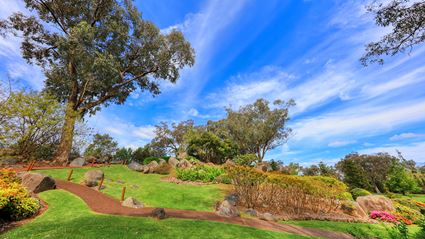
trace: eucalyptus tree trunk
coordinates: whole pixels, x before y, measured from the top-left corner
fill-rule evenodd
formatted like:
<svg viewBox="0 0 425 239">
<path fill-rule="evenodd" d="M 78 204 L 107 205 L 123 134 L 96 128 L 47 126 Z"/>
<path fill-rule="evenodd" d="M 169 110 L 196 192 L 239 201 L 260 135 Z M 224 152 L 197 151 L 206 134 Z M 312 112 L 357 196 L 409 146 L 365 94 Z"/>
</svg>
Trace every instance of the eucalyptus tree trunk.
<svg viewBox="0 0 425 239">
<path fill-rule="evenodd" d="M 64 123 L 61 136 L 61 140 L 55 156 L 55 161 L 65 165 L 67 164 L 70 153 L 71 152 L 74 133 L 75 124 L 77 119 L 79 115 L 77 111 L 74 110 L 74 103 L 72 102 L 68 102 L 66 107 Z"/>
</svg>

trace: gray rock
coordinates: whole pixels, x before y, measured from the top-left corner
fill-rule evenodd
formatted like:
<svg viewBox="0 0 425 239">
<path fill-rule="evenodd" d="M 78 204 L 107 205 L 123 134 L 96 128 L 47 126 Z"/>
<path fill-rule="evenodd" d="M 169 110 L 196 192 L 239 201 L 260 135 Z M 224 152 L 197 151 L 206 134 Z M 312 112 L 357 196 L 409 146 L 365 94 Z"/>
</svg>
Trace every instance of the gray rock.
<svg viewBox="0 0 425 239">
<path fill-rule="evenodd" d="M 262 213 L 264 214 L 259 214 L 258 216 L 261 220 L 270 221 L 278 221 L 278 218 L 273 215 L 270 213 Z"/>
<path fill-rule="evenodd" d="M 132 162 L 128 165 L 128 167 L 129 169 L 140 172 L 143 171 L 143 165 L 140 164 L 134 161 Z"/>
<path fill-rule="evenodd" d="M 233 204 L 226 200 L 225 200 L 218 206 L 217 210 L 218 214 L 222 216 L 231 217 L 239 217 L 240 215 L 240 213 L 236 206 L 233 205 Z"/>
<path fill-rule="evenodd" d="M 164 208 L 155 208 L 152 212 L 152 217 L 159 219 L 165 219 L 167 216 L 165 211 Z"/>
<path fill-rule="evenodd" d="M 257 215 L 257 211 L 253 209 L 249 208 L 251 209 L 244 210 L 246 211 L 244 212 L 250 216 L 256 217 Z"/>
<path fill-rule="evenodd" d="M 184 159 L 182 160 L 180 160 L 177 166 L 177 167 L 185 169 L 186 168 L 191 168 L 192 166 L 192 165 L 188 160 Z"/>
<path fill-rule="evenodd" d="M 160 159 L 159 161 L 159 165 L 163 165 L 164 163 L 168 163 L 163 159 Z"/>
<path fill-rule="evenodd" d="M 156 167 L 160 166 L 159 165 L 156 161 L 151 161 L 150 163 L 145 166 L 148 167 L 148 171 L 149 173 L 153 173 Z"/>
<path fill-rule="evenodd" d="M 84 158 L 80 157 L 78 158 L 77 158 L 73 160 L 72 161 L 69 166 L 74 167 L 81 167 L 85 165 L 86 164 L 86 160 Z"/>
<path fill-rule="evenodd" d="M 234 193 L 227 195 L 225 198 L 225 200 L 229 201 L 229 203 L 230 203 L 234 206 L 236 206 L 237 202 L 239 198 L 239 196 L 235 193 Z"/>
<path fill-rule="evenodd" d="M 147 165 L 143 165 L 145 166 L 142 166 L 142 172 L 146 174 L 149 173 L 149 167 Z"/>
<path fill-rule="evenodd" d="M 176 168 L 179 163 L 179 159 L 178 161 L 175 157 L 170 157 L 170 160 L 169 158 L 168 163 L 174 168 Z"/>
<path fill-rule="evenodd" d="M 84 183 L 85 185 L 90 187 L 97 186 L 99 181 L 104 177 L 104 173 L 100 170 L 92 170 L 87 172 L 86 172 L 84 176 Z"/>
<path fill-rule="evenodd" d="M 132 197 L 128 197 L 127 199 L 122 202 L 122 206 L 134 208 L 143 208 L 144 206 L 145 205 L 134 198 Z"/>
<path fill-rule="evenodd" d="M 39 173 L 26 173 L 22 175 L 22 185 L 26 188 L 31 192 L 35 193 L 39 193 L 48 190 L 57 188 L 56 187 L 55 180 L 49 176 Z"/>
<path fill-rule="evenodd" d="M 256 165 L 256 169 L 260 170 L 264 172 L 268 172 L 272 171 L 272 168 L 270 164 L 271 163 L 263 162 L 261 163 L 260 163 Z"/>
</svg>

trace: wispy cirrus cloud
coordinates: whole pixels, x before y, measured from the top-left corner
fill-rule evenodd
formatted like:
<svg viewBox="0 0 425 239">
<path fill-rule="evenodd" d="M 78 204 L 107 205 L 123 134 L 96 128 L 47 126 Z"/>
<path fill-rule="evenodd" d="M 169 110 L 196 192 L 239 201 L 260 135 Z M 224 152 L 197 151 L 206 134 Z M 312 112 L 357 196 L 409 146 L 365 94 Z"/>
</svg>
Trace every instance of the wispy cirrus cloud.
<svg viewBox="0 0 425 239">
<path fill-rule="evenodd" d="M 425 137 L 425 134 L 421 134 L 408 132 L 409 133 L 403 133 L 394 135 L 391 137 L 390 138 L 391 141 L 398 141 L 406 139 L 411 139 Z"/>
</svg>

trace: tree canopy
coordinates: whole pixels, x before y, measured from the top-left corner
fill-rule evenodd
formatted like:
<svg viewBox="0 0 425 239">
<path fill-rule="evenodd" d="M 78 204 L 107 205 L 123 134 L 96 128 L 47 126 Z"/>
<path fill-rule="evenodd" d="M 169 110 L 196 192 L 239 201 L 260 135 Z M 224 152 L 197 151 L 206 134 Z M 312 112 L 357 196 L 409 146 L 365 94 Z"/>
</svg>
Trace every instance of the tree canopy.
<svg viewBox="0 0 425 239">
<path fill-rule="evenodd" d="M 58 161 L 65 162 L 68 158 L 72 143 L 73 131 L 76 118 L 81 117 L 88 113 L 95 113 L 103 105 L 124 103 L 130 93 L 137 89 L 150 92 L 155 95 L 160 93 L 159 79 L 174 83 L 179 77 L 180 68 L 194 65 L 194 51 L 181 32 L 173 31 L 167 34 L 162 33 L 153 23 L 142 19 L 141 14 L 130 0 L 89 0 L 85 1 L 75 0 L 64 1 L 46 0 L 24 0 L 27 8 L 31 11 L 33 15 L 27 16 L 19 12 L 12 14 L 8 19 L 0 21 L 0 33 L 4 35 L 11 34 L 22 37 L 21 49 L 23 57 L 30 63 L 39 64 L 43 69 L 46 77 L 45 90 L 55 95 L 58 99 L 67 104 L 65 121 L 60 145 L 57 157 Z"/>
</svg>

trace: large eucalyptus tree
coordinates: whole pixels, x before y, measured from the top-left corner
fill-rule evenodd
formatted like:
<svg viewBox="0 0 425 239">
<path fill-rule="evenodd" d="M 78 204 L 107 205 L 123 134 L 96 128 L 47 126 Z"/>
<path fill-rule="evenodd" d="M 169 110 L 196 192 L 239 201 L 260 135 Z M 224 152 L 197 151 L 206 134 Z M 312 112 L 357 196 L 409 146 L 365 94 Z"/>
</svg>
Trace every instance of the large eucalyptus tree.
<svg viewBox="0 0 425 239">
<path fill-rule="evenodd" d="M 60 100 L 66 104 L 66 115 L 60 144 L 56 157 L 57 161 L 65 163 L 71 150 L 75 123 L 77 119 L 83 117 L 87 114 L 94 114 L 101 106 L 124 103 L 129 94 L 137 89 L 150 92 L 155 95 L 160 93 L 159 80 L 166 80 L 174 83 L 179 77 L 179 71 L 186 66 L 192 66 L 194 62 L 194 51 L 181 32 L 173 31 L 167 34 L 162 33 L 153 23 L 142 19 L 141 14 L 130 0 L 24 0 L 27 9 L 32 12 L 29 16 L 17 11 L 5 20 L 0 21 L 0 33 L 4 36 L 12 34 L 22 38 L 21 48 L 23 57 L 30 63 L 40 65 L 44 71 L 46 77 L 45 84 L 45 90 L 55 95 Z"/>
</svg>

